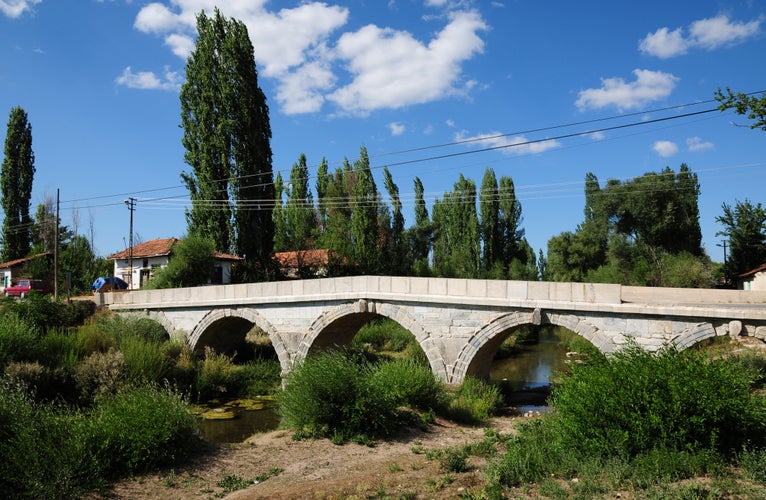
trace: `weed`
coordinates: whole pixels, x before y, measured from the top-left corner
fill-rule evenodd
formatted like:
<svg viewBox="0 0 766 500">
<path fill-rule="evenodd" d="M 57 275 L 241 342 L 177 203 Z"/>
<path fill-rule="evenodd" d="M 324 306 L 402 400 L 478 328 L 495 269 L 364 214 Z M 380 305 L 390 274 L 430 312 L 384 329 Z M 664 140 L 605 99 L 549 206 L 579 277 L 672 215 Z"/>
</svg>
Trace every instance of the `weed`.
<svg viewBox="0 0 766 500">
<path fill-rule="evenodd" d="M 461 449 L 451 448 L 447 448 L 440 458 L 440 465 L 442 469 L 448 472 L 454 472 L 459 473 L 469 471 L 468 457 L 467 453 Z"/>
<path fill-rule="evenodd" d="M 228 493 L 246 488 L 252 484 L 252 482 L 246 480 L 237 475 L 231 474 L 227 474 L 221 480 L 216 483 L 217 486 L 223 488 L 226 493 Z"/>
</svg>

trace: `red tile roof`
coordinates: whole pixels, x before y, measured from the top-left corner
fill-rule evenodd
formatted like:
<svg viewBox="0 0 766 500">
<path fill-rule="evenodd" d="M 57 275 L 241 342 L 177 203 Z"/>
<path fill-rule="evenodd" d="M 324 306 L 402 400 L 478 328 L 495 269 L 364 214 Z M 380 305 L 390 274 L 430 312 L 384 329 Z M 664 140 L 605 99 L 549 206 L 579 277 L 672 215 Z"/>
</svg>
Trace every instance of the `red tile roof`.
<svg viewBox="0 0 766 500">
<path fill-rule="evenodd" d="M 170 255 L 172 247 L 179 240 L 176 238 L 166 238 L 164 239 L 157 239 L 134 245 L 132 249 L 132 258 L 136 259 Z M 107 259 L 111 259 L 113 260 L 130 258 L 130 248 L 124 250 L 108 256 Z"/>
<path fill-rule="evenodd" d="M 165 238 L 163 239 L 157 239 L 134 245 L 132 257 L 136 259 L 164 256 L 169 256 L 172 252 L 172 247 L 181 240 L 174 238 Z M 243 258 L 232 254 L 217 252 L 213 253 L 215 259 L 223 261 L 232 261 L 236 262 L 243 261 Z M 115 260 L 122 259 L 126 259 L 130 258 L 130 248 L 124 250 L 108 256 L 107 259 Z"/>
<path fill-rule="evenodd" d="M 274 257 L 282 268 L 297 268 L 302 266 L 309 267 L 316 267 L 327 266 L 329 261 L 329 251 L 326 249 L 318 249 L 314 250 L 307 250 L 283 252 L 274 253 Z"/>
<path fill-rule="evenodd" d="M 739 277 L 743 278 L 751 276 L 763 271 L 766 271 L 766 263 L 765 263 L 757 267 L 756 268 L 739 275 Z"/>
<path fill-rule="evenodd" d="M 32 260 L 39 258 L 39 257 L 52 255 L 52 252 L 44 252 L 31 256 L 13 260 L 4 263 L 0 263 L 0 268 L 8 268 L 19 265 Z"/>
</svg>

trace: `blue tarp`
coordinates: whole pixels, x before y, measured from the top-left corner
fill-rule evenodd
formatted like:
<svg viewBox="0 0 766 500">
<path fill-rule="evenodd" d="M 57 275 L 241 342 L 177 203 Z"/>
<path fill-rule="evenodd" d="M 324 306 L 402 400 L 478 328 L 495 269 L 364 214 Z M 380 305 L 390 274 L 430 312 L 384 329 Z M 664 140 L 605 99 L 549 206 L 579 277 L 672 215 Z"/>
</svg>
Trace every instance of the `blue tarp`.
<svg viewBox="0 0 766 500">
<path fill-rule="evenodd" d="M 128 284 L 123 280 L 117 277 L 111 276 L 109 277 L 100 277 L 96 279 L 90 287 L 90 289 L 97 292 L 102 291 L 120 290 L 124 290 L 128 288 Z"/>
</svg>

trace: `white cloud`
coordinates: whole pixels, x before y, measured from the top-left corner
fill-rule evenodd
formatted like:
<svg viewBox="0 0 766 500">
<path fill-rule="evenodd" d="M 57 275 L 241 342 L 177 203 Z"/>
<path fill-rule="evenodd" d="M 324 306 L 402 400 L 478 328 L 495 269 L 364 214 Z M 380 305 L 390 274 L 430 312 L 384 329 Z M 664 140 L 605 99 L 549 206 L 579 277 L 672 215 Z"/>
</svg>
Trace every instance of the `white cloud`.
<svg viewBox="0 0 766 500">
<path fill-rule="evenodd" d="M 690 152 L 700 152 L 709 150 L 713 150 L 715 147 L 712 142 L 704 141 L 699 137 L 695 137 L 687 138 L 686 143 L 687 147 Z"/>
<path fill-rule="evenodd" d="M 498 132 L 494 132 L 472 136 L 466 136 L 463 131 L 455 135 L 455 142 L 466 142 L 486 148 L 499 149 L 506 154 L 519 156 L 531 154 L 538 154 L 556 148 L 561 147 L 561 143 L 551 139 L 547 140 L 531 141 L 523 136 L 519 136 L 509 137 Z"/>
<path fill-rule="evenodd" d="M 603 140 L 607 137 L 606 136 L 603 132 L 599 131 L 590 134 L 590 138 L 595 141 L 599 141 Z"/>
<path fill-rule="evenodd" d="M 684 36 L 684 28 L 678 28 L 672 31 L 666 27 L 660 28 L 656 32 L 648 34 L 639 44 L 639 48 L 644 53 L 664 59 L 685 54 L 691 48 L 714 50 L 724 46 L 728 46 L 738 44 L 759 33 L 761 24 L 764 18 L 760 17 L 748 22 L 732 22 L 727 15 L 720 15 L 715 17 L 698 20 L 691 23 L 688 28 L 688 36 Z"/>
<path fill-rule="evenodd" d="M 276 84 L 276 100 L 286 114 L 318 112 L 327 102 L 335 104 L 341 113 L 362 115 L 381 108 L 393 109 L 470 92 L 477 85 L 473 80 L 461 81 L 461 64 L 483 51 L 484 43 L 477 33 L 488 28 L 479 14 L 468 10 L 454 11 L 455 7 L 466 9 L 464 0 L 428 0 L 428 5 L 450 13 L 432 19 L 448 19 L 446 26 L 429 41 L 420 41 L 409 32 L 370 25 L 353 32 L 336 35 L 350 17 L 349 8 L 314 0 L 304 0 L 294 7 L 268 11 L 269 0 L 156 0 L 140 9 L 133 26 L 144 33 L 164 36 L 165 44 L 178 56 L 185 59 L 193 51 L 196 34 L 196 15 L 203 10 L 210 15 L 217 3 L 223 15 L 241 20 L 248 28 L 260 77 L 273 79 Z"/>
<path fill-rule="evenodd" d="M 460 63 L 483 51 L 484 43 L 476 32 L 488 28 L 477 12 L 459 12 L 451 15 L 450 23 L 426 45 L 415 39 L 410 33 L 368 25 L 356 32 L 343 34 L 337 43 L 336 53 L 339 58 L 348 62 L 348 69 L 354 76 L 352 82 L 330 94 L 328 98 L 348 112 L 362 113 L 383 108 L 396 108 L 433 101 L 455 92 L 460 75 Z"/>
<path fill-rule="evenodd" d="M 670 157 L 674 155 L 678 152 L 678 146 L 674 142 L 668 141 L 657 141 L 652 145 L 652 149 L 660 156 L 664 158 Z"/>
<path fill-rule="evenodd" d="M 392 136 L 398 136 L 402 135 L 405 131 L 405 125 L 402 124 L 397 122 L 393 122 L 388 124 L 388 126 L 391 132 Z"/>
<path fill-rule="evenodd" d="M 684 39 L 681 28 L 671 31 L 664 26 L 652 34 L 648 34 L 640 43 L 639 47 L 642 52 L 664 59 L 687 53 L 689 43 Z"/>
<path fill-rule="evenodd" d="M 42 0 L 0 0 L 0 11 L 6 16 L 12 18 L 18 18 L 26 11 L 31 11 L 34 5 L 36 5 L 42 2 Z"/>
<path fill-rule="evenodd" d="M 169 71 L 168 67 L 160 78 L 152 72 L 140 72 L 134 73 L 129 65 L 124 70 L 122 74 L 114 80 L 119 85 L 135 89 L 150 89 L 173 90 L 178 90 L 181 85 L 181 79 L 177 73 Z"/>
<path fill-rule="evenodd" d="M 577 107 L 582 111 L 590 109 L 599 109 L 610 106 L 623 110 L 640 108 L 651 102 L 663 99 L 670 95 L 679 79 L 672 74 L 656 71 L 637 69 L 632 72 L 636 77 L 635 81 L 629 82 L 617 77 L 602 79 L 602 88 L 593 88 L 580 91 L 576 103 Z"/>
</svg>

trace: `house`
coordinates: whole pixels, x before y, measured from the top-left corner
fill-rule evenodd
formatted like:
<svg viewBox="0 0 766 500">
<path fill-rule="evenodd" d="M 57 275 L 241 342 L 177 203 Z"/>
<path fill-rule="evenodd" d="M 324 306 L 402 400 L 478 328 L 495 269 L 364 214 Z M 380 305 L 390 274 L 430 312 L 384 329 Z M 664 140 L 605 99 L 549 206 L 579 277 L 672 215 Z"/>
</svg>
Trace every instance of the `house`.
<svg viewBox="0 0 766 500">
<path fill-rule="evenodd" d="M 766 262 L 752 270 L 737 276 L 737 288 L 741 290 L 766 290 Z"/>
<path fill-rule="evenodd" d="M 52 259 L 54 253 L 50 252 L 45 252 L 31 256 L 10 261 L 4 263 L 0 263 L 0 273 L 2 276 L 2 289 L 10 286 L 21 278 L 48 278 L 44 276 L 30 276 L 28 269 L 29 264 L 38 259 Z"/>
<path fill-rule="evenodd" d="M 175 238 L 165 238 L 148 241 L 108 256 L 107 259 L 114 260 L 114 276 L 120 277 L 130 285 L 130 289 L 140 289 L 152 277 L 155 270 L 166 266 L 171 258 L 173 246 L 181 240 Z M 209 284 L 231 284 L 232 265 L 238 262 L 243 262 L 243 258 L 234 255 L 214 252 L 215 261 L 213 274 L 209 280 Z"/>
<path fill-rule="evenodd" d="M 326 277 L 331 253 L 326 249 L 316 249 L 314 250 L 307 250 L 280 252 L 275 253 L 274 257 L 282 274 L 288 278 L 303 278 Z"/>
</svg>

